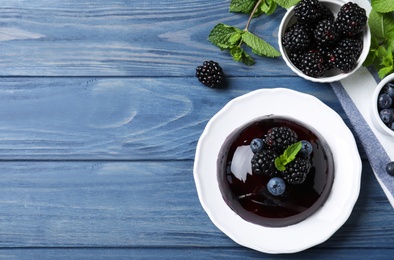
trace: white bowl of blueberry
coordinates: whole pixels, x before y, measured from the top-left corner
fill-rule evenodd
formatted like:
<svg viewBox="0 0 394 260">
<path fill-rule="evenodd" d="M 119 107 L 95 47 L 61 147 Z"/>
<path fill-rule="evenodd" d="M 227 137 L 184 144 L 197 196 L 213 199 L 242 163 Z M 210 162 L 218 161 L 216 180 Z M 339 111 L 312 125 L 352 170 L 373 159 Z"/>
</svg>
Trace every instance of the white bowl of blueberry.
<svg viewBox="0 0 394 260">
<path fill-rule="evenodd" d="M 279 34 L 278 38 L 280 51 L 286 63 L 297 75 L 311 81 L 321 83 L 338 81 L 347 77 L 356 71 L 360 67 L 367 57 L 369 50 L 371 37 L 367 21 L 367 15 L 365 9 L 354 3 L 343 0 L 302 0 L 297 4 L 289 9 L 283 18 L 279 28 Z"/>
<path fill-rule="evenodd" d="M 390 74 L 381 81 L 376 88 L 373 95 L 372 104 L 372 121 L 375 127 L 382 133 L 388 136 L 394 137 L 394 74 Z"/>
</svg>

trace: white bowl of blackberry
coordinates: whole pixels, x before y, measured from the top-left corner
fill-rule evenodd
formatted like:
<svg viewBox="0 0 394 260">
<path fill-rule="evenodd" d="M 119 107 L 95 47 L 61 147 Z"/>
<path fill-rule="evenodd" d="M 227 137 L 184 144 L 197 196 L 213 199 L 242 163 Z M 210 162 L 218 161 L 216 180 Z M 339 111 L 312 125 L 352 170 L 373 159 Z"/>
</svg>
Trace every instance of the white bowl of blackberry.
<svg viewBox="0 0 394 260">
<path fill-rule="evenodd" d="M 302 0 L 287 11 L 280 24 L 278 37 L 279 47 L 282 56 L 289 68 L 299 76 L 303 78 L 314 82 L 325 83 L 339 81 L 349 76 L 362 66 L 369 52 L 371 36 L 367 20 L 367 11 L 356 3 L 343 0 Z"/>
</svg>

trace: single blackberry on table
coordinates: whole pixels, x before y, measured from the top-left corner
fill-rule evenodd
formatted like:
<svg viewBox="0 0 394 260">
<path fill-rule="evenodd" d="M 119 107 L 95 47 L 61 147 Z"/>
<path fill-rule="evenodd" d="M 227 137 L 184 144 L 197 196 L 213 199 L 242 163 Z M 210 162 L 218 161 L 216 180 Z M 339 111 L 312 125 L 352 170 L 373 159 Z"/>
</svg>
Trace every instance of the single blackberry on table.
<svg viewBox="0 0 394 260">
<path fill-rule="evenodd" d="M 366 24 L 367 20 L 366 11 L 355 3 L 349 2 L 341 7 L 337 15 L 336 24 L 339 32 L 346 36 L 353 36 L 361 32 Z"/>
<path fill-rule="evenodd" d="M 301 60 L 298 67 L 304 74 L 313 77 L 318 77 L 322 76 L 327 69 L 327 66 L 324 57 L 316 50 L 312 50 L 307 52 L 302 55 Z"/>
<path fill-rule="evenodd" d="M 262 174 L 266 175 L 270 177 L 277 175 L 278 173 L 274 163 L 275 159 L 278 155 L 272 150 L 269 150 L 265 149 L 261 151 L 254 154 L 251 161 L 253 173 Z"/>
<path fill-rule="evenodd" d="M 309 49 L 313 41 L 313 33 L 312 29 L 308 25 L 299 23 L 295 23 L 295 24 L 288 28 L 282 38 L 282 42 L 284 47 L 288 48 L 291 52 L 300 51 L 306 50 Z"/>
<path fill-rule="evenodd" d="M 281 173 L 282 176 L 285 181 L 290 184 L 302 184 L 305 180 L 312 166 L 309 160 L 308 159 L 296 157 L 293 161 L 286 165 L 286 169 L 282 172 Z"/>
<path fill-rule="evenodd" d="M 218 63 L 211 60 L 209 61 L 204 61 L 203 65 L 196 68 L 196 76 L 201 83 L 209 87 L 216 88 L 214 87 L 219 87 L 224 81 L 224 74 L 222 69 Z"/>
<path fill-rule="evenodd" d="M 334 46 L 339 39 L 339 34 L 336 28 L 335 24 L 333 20 L 321 20 L 323 21 L 319 21 L 314 30 L 314 38 L 318 45 L 327 46 Z"/>
<path fill-rule="evenodd" d="M 298 2 L 294 8 L 294 14 L 297 19 L 299 22 L 308 23 L 313 23 L 317 21 L 321 18 L 322 14 L 322 6 L 318 0 L 300 0 L 302 1 Z"/>
<path fill-rule="evenodd" d="M 274 127 L 270 129 L 269 129 L 266 134 L 264 140 L 266 147 L 267 147 L 273 150 L 278 154 L 282 154 L 287 147 L 297 142 L 298 137 L 296 133 L 291 129 L 288 127 Z"/>
</svg>

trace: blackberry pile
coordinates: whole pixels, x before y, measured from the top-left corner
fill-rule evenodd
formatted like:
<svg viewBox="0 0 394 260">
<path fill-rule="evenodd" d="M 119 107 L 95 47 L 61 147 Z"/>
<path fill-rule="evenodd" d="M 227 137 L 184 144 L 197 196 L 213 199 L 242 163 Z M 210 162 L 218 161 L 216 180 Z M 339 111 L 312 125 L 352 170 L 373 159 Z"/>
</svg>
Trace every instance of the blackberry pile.
<svg viewBox="0 0 394 260">
<path fill-rule="evenodd" d="M 290 127 L 274 127 L 268 130 L 262 138 L 256 138 L 250 143 L 251 149 L 254 154 L 251 161 L 253 173 L 266 176 L 270 178 L 281 178 L 289 185 L 293 185 L 302 184 L 305 180 L 312 166 L 311 161 L 312 146 L 308 141 L 304 140 L 301 141 L 302 147 L 293 160 L 286 165 L 285 169 L 279 170 L 275 164 L 275 159 L 282 155 L 288 147 L 298 142 L 299 142 L 297 134 Z"/>
<path fill-rule="evenodd" d="M 287 53 L 291 62 L 300 70 L 305 74 L 312 77 L 321 77 L 327 71 L 331 69 L 336 69 L 344 73 L 348 73 L 356 67 L 356 63 L 363 49 L 362 31 L 367 22 L 366 11 L 355 3 L 349 2 L 343 5 L 335 19 L 333 12 L 323 5 L 317 0 L 302 0 L 294 7 L 294 16 L 297 18 L 295 23 L 286 30 L 282 40 L 283 46 L 287 49 Z"/>
</svg>

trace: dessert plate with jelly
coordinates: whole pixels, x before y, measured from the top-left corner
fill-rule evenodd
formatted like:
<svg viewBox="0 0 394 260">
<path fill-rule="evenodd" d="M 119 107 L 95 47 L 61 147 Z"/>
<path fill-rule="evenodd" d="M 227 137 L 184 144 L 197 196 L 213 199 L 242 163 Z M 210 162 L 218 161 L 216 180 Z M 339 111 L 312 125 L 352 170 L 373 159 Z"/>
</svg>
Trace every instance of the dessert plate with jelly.
<svg viewBox="0 0 394 260">
<path fill-rule="evenodd" d="M 362 169 L 360 157 L 354 137 L 349 129 L 337 113 L 314 96 L 283 88 L 257 90 L 234 99 L 222 108 L 208 123 L 197 144 L 194 168 L 194 177 L 200 202 L 211 220 L 220 230 L 240 245 L 259 251 L 273 254 L 298 252 L 314 246 L 327 240 L 343 225 L 350 215 L 359 195 Z M 276 126 L 293 128 L 300 138 L 309 141 L 313 147 L 311 171 L 302 185 L 295 186 L 285 195 L 277 197 L 264 193 L 267 181 L 264 177 L 257 176 L 250 167 L 253 154 L 250 150 L 249 143 L 254 138 L 263 136 L 268 129 Z"/>
</svg>

